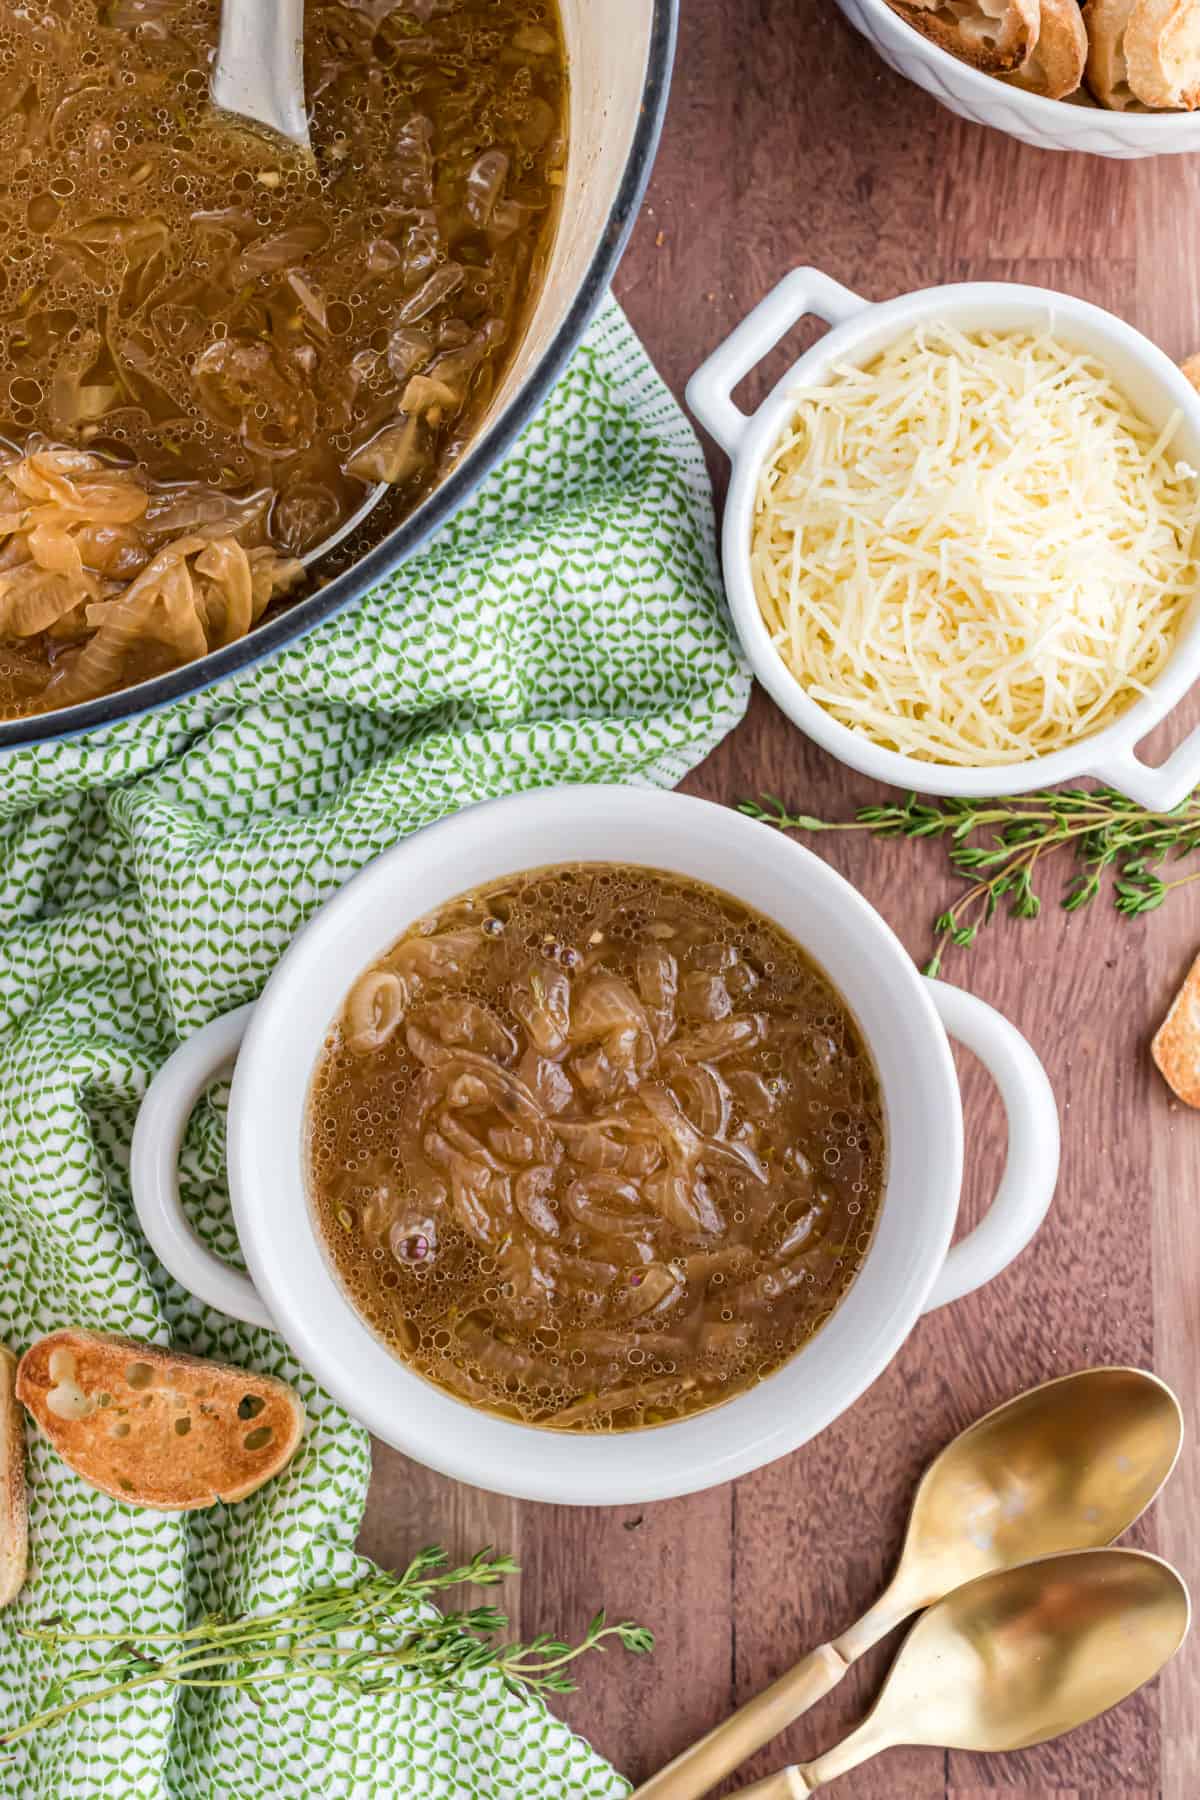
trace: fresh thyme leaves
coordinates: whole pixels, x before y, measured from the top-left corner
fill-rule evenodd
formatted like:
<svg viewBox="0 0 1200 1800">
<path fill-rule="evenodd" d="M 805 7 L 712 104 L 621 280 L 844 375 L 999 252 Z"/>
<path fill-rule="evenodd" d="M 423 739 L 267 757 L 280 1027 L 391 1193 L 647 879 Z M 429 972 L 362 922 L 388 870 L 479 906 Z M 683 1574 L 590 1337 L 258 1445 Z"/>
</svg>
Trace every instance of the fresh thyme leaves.
<svg viewBox="0 0 1200 1800">
<path fill-rule="evenodd" d="M 967 948 L 1003 906 L 1012 917 L 1036 919 L 1042 906 L 1035 884 L 1050 857 L 1070 851 L 1076 866 L 1061 897 L 1064 909 L 1073 913 L 1095 901 L 1108 874 L 1117 913 L 1131 917 L 1157 909 L 1173 891 L 1200 878 L 1200 869 L 1168 880 L 1164 866 L 1200 850 L 1200 799 L 1195 794 L 1171 813 L 1152 813 L 1108 787 L 1090 791 L 1077 788 L 1042 791 L 1006 800 L 924 799 L 910 793 L 902 803 L 863 807 L 851 821 L 833 822 L 791 813 L 772 795 L 739 806 L 741 813 L 789 832 L 866 831 L 883 838 L 945 838 L 951 865 L 970 885 L 934 923 L 935 950 L 924 972 L 937 976 L 948 947 Z"/>
<path fill-rule="evenodd" d="M 505 1614 L 487 1607 L 437 1616 L 429 1604 L 440 1591 L 465 1584 L 490 1586 L 519 1571 L 512 1558 L 482 1550 L 470 1563 L 451 1569 L 441 1548 L 423 1550 L 401 1576 L 379 1571 L 353 1583 L 316 1590 L 276 1612 L 236 1617 L 209 1615 L 189 1630 L 109 1633 L 79 1632 L 57 1617 L 20 1630 L 20 1635 L 50 1651 L 82 1652 L 82 1665 L 59 1677 L 46 1691 L 42 1710 L 0 1736 L 0 1746 L 9 1747 L 37 1731 L 104 1700 L 160 1684 L 179 1689 L 242 1688 L 261 1703 L 273 1684 L 320 1679 L 356 1696 L 390 1690 L 397 1677 L 409 1677 L 405 1689 L 452 1686 L 479 1670 L 495 1671 L 513 1693 L 573 1691 L 570 1667 L 584 1653 L 605 1650 L 614 1639 L 635 1655 L 653 1650 L 652 1633 L 627 1621 L 609 1626 L 602 1611 L 592 1620 L 581 1643 L 573 1647 L 544 1634 L 523 1645 L 495 1642 L 509 1624 Z"/>
</svg>

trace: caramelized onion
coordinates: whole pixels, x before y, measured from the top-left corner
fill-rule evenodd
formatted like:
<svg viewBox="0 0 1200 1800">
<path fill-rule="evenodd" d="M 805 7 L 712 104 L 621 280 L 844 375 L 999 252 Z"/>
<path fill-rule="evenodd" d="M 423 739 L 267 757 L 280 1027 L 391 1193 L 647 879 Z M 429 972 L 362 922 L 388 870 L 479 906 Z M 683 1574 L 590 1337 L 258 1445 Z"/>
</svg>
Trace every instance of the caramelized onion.
<svg viewBox="0 0 1200 1800">
<path fill-rule="evenodd" d="M 431 455 L 431 446 L 427 429 L 421 419 L 415 416 L 404 418 L 380 431 L 351 456 L 347 464 L 348 472 L 364 480 L 398 486 L 419 479 L 428 468 Z"/>
<path fill-rule="evenodd" d="M 322 221 L 298 221 L 278 233 L 253 242 L 243 251 L 233 271 L 233 279 L 238 285 L 285 269 L 293 270 L 309 256 L 322 249 L 329 239 L 329 227 Z"/>
<path fill-rule="evenodd" d="M 140 511 L 112 513 L 104 479 L 76 486 L 90 538 L 44 530 L 31 573 L 5 588 L 8 631 L 0 650 L 0 715 L 24 713 L 161 674 L 188 652 L 225 645 L 300 579 L 290 559 L 332 541 L 330 576 L 362 547 L 362 534 L 340 535 L 364 503 L 363 484 L 389 483 L 401 491 L 372 513 L 371 537 L 391 531 L 456 461 L 484 418 L 544 267 L 561 188 L 566 65 L 555 6 L 528 33 L 524 0 L 445 4 L 427 0 L 306 0 L 304 50 L 317 156 L 305 164 L 210 106 L 208 86 L 219 8 L 214 0 L 49 0 L 48 5 L 4 7 L 0 120 L 9 153 L 0 169 L 0 214 L 9 222 L 7 299 L 0 311 L 10 370 L 0 381 L 0 441 L 34 453 L 45 444 L 117 459 L 137 475 L 117 487 Z M 162 568 L 157 591 L 124 604 L 123 589 L 177 538 L 210 531 L 240 547 Z M 138 525 L 149 493 L 175 514 Z"/>
<path fill-rule="evenodd" d="M 426 317 L 459 290 L 465 278 L 465 271 L 461 265 L 451 262 L 438 267 L 401 306 L 396 313 L 397 324 L 407 327 Z"/>
<path fill-rule="evenodd" d="M 404 986 L 396 973 L 386 969 L 371 970 L 356 984 L 347 1003 L 347 1043 L 355 1054 L 367 1054 L 382 1048 L 392 1037 L 402 1021 L 406 999 Z"/>
<path fill-rule="evenodd" d="M 544 1057 L 557 1058 L 565 1049 L 571 1028 L 570 1005 L 570 985 L 566 975 L 548 965 L 537 964 L 530 967 L 524 979 L 514 986 L 510 999 L 511 1009 L 526 1031 L 535 1050 Z"/>
<path fill-rule="evenodd" d="M 0 464 L 0 534 L 5 540 L 4 568 L 0 573 L 0 635 L 24 640 L 41 634 L 74 647 L 57 657 L 45 688 L 52 704 L 71 705 L 120 687 L 151 644 L 167 669 L 244 635 L 263 606 L 295 580 L 299 567 L 260 547 L 253 562 L 239 542 L 214 522 L 210 533 L 176 532 L 179 521 L 171 505 L 151 496 L 137 471 L 118 468 L 85 451 L 40 451 Z"/>
<path fill-rule="evenodd" d="M 399 981 L 409 1001 L 403 1030 L 367 1058 L 338 1051 L 314 1090 L 314 1142 L 345 1144 L 343 1117 L 395 1119 L 377 1134 L 392 1147 L 394 1179 L 379 1184 L 397 1221 L 427 1214 L 438 1223 L 439 1286 L 421 1286 L 392 1255 L 393 1287 L 376 1287 L 373 1264 L 354 1290 L 385 1335 L 397 1310 L 406 1330 L 390 1340 L 423 1373 L 491 1408 L 558 1428 L 658 1422 L 699 1410 L 768 1372 L 818 1328 L 861 1257 L 881 1188 L 882 1142 L 877 1089 L 837 998 L 796 948 L 754 917 L 734 923 L 733 902 L 644 870 L 604 874 L 587 868 L 537 872 L 453 903 L 416 927 L 376 966 Z M 732 999 L 754 990 L 756 1011 L 733 1012 Z M 839 1070 L 836 1099 L 828 1090 L 830 1066 Z"/>
<path fill-rule="evenodd" d="M 466 178 L 466 210 L 472 222 L 484 228 L 489 222 L 496 204 L 502 194 L 509 170 L 509 157 L 497 148 L 483 152 L 476 160 Z"/>
</svg>

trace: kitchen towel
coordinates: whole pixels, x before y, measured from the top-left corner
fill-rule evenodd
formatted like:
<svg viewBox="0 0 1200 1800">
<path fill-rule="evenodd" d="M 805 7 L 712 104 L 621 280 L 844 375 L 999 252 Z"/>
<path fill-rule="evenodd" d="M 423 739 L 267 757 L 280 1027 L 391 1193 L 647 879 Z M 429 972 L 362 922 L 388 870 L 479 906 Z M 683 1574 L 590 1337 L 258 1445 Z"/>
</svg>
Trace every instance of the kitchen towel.
<svg viewBox="0 0 1200 1800">
<path fill-rule="evenodd" d="M 0 1624 L 0 1730 L 43 1708 L 52 1681 L 77 1666 L 78 1652 L 51 1656 L 20 1636 L 21 1625 L 59 1614 L 77 1630 L 180 1629 L 208 1611 L 262 1610 L 365 1569 L 354 1548 L 369 1477 L 369 1439 L 296 1364 L 280 1340 L 201 1307 L 166 1276 L 141 1237 L 127 1191 L 128 1147 L 139 1098 L 174 1044 L 217 1014 L 255 995 L 300 924 L 366 861 L 398 839 L 462 805 L 519 788 L 604 779 L 672 786 L 738 722 L 749 690 L 719 597 L 709 487 L 698 443 L 611 299 L 534 423 L 465 509 L 410 563 L 342 615 L 243 676 L 158 712 L 80 739 L 18 751 L 0 762 L 0 1334 L 14 1350 L 66 1323 L 144 1337 L 282 1376 L 303 1393 L 310 1430 L 293 1466 L 247 1502 L 185 1517 L 134 1510 L 91 1491 L 30 1430 L 31 1581 Z M 0 1795 L 20 1800 L 610 1800 L 629 1785 L 545 1709 L 484 1676 L 454 1698 L 404 1693 L 352 1699 L 320 1683 L 274 1687 L 269 1707 L 227 1689 L 178 1697 L 160 1686 L 102 1703 L 22 1741 L 0 1768 Z M 194 1115 L 183 1157 L 184 1193 L 201 1234 L 224 1255 L 236 1255 L 223 1182 L 222 1092 L 216 1089 Z M 549 1617 L 538 1623 L 557 1634 L 586 1623 Z"/>
</svg>

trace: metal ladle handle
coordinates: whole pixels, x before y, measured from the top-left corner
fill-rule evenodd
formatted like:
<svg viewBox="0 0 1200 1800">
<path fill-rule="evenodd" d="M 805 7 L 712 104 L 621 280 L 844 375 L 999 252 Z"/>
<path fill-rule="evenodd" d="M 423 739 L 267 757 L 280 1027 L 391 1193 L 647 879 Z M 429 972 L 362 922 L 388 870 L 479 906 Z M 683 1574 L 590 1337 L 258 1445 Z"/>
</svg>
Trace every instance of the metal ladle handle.
<svg viewBox="0 0 1200 1800">
<path fill-rule="evenodd" d="M 279 133 L 311 156 L 303 60 L 304 0 L 222 0 L 219 47 L 211 84 L 213 105 Z M 305 566 L 312 567 L 359 528 L 389 490 L 384 483 L 373 485 L 356 511 L 329 536 L 300 558 Z"/>
<path fill-rule="evenodd" d="M 303 60 L 304 0 L 222 0 L 218 57 L 210 85 L 214 105 L 272 129 L 307 151 L 310 147 Z"/>
</svg>

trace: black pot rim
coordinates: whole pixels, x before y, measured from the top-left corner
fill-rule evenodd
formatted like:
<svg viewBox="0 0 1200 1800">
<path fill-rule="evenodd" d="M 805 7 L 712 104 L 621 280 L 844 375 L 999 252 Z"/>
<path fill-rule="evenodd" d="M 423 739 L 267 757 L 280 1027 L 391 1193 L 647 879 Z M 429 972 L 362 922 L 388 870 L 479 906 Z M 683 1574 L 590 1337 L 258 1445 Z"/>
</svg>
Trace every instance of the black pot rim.
<svg viewBox="0 0 1200 1800">
<path fill-rule="evenodd" d="M 77 737 L 191 697 L 259 663 L 348 607 L 402 564 L 463 506 L 535 415 L 561 375 L 606 292 L 632 230 L 653 167 L 668 100 L 678 24 L 679 0 L 654 0 L 652 30 L 640 116 L 621 185 L 599 245 L 571 307 L 542 358 L 508 408 L 422 506 L 357 563 L 328 584 L 235 643 L 173 671 L 117 693 L 59 711 L 0 722 L 0 750 Z"/>
</svg>

